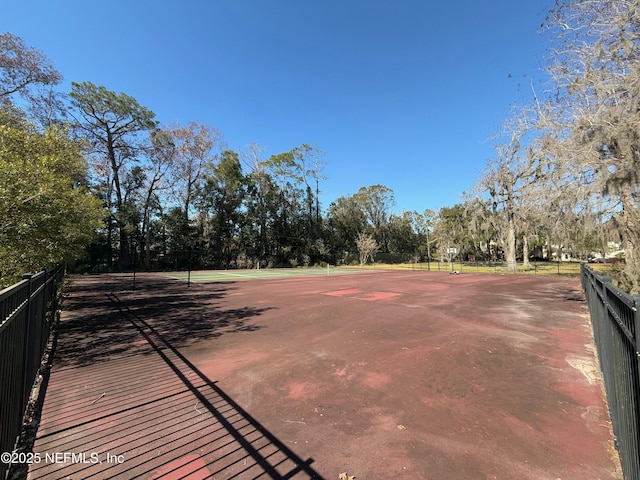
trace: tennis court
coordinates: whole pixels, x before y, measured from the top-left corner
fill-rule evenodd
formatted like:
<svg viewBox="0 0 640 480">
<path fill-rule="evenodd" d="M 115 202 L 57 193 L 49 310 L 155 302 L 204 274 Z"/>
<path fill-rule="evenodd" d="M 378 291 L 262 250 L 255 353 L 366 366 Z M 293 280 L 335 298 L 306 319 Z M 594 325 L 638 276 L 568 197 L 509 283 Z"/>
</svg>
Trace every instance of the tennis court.
<svg viewBox="0 0 640 480">
<path fill-rule="evenodd" d="M 577 278 L 383 271 L 334 274 L 330 273 L 255 279 L 228 276 L 191 284 L 155 274 L 138 274 L 134 291 L 131 275 L 77 276 L 66 298 L 58 346 L 34 449 L 36 453 L 77 452 L 95 453 L 100 462 L 41 463 L 30 467 L 30 479 L 84 478 L 205 479 L 305 478 L 408 479 L 621 479 L 580 285 Z"/>
<path fill-rule="evenodd" d="M 337 267 L 328 265 L 324 267 L 296 268 L 274 268 L 252 269 L 214 270 L 195 270 L 183 272 L 174 272 L 159 274 L 171 278 L 193 282 L 209 282 L 235 280 L 248 280 L 299 277 L 314 276 L 318 275 L 323 276 L 356 274 L 366 272 L 366 270 L 356 268 L 342 267 Z"/>
</svg>

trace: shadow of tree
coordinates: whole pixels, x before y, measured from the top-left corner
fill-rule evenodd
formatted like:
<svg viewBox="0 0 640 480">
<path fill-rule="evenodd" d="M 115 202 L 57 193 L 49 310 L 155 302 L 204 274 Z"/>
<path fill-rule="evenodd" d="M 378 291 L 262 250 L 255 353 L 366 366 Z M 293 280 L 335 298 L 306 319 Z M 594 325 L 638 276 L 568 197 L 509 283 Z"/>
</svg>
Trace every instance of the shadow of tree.
<svg viewBox="0 0 640 480">
<path fill-rule="evenodd" d="M 113 292 L 110 287 L 86 288 L 85 281 L 69 297 L 67 317 L 60 332 L 60 356 L 64 366 L 53 373 L 55 388 L 47 393 L 41 430 L 32 449 L 45 459 L 47 452 L 93 452 L 89 461 L 44 462 L 29 466 L 29 478 L 45 480 L 56 478 L 167 478 L 221 478 L 324 479 L 311 466 L 314 458 L 301 458 L 199 370 L 178 350 L 177 345 L 234 331 L 256 330 L 259 326 L 248 324 L 247 320 L 265 310 L 246 307 L 233 310 L 222 310 L 217 302 L 233 288 L 233 284 L 211 285 L 185 292 L 185 286 L 166 285 L 150 282 L 135 292 Z"/>
<path fill-rule="evenodd" d="M 552 296 L 556 298 L 562 299 L 574 302 L 585 303 L 586 299 L 582 290 L 578 288 L 574 288 L 566 286 L 559 286 L 554 288 L 552 292 Z"/>
<path fill-rule="evenodd" d="M 226 333 L 255 331 L 263 327 L 251 322 L 253 318 L 273 308 L 247 306 L 239 308 L 223 308 L 221 300 L 236 288 L 232 282 L 187 286 L 183 283 L 150 275 L 137 277 L 135 290 L 132 290 L 131 278 L 126 276 L 101 275 L 72 278 L 73 288 L 66 293 L 63 307 L 65 311 L 64 320 L 60 323 L 58 334 L 65 337 L 65 342 L 57 347 L 56 361 L 57 367 L 66 367 L 91 364 L 123 356 L 129 356 L 147 352 L 143 341 L 124 316 L 113 311 L 113 304 L 108 295 L 117 291 L 120 299 L 129 311 L 143 318 L 173 346 L 182 347 L 204 340 L 219 337 Z"/>
</svg>

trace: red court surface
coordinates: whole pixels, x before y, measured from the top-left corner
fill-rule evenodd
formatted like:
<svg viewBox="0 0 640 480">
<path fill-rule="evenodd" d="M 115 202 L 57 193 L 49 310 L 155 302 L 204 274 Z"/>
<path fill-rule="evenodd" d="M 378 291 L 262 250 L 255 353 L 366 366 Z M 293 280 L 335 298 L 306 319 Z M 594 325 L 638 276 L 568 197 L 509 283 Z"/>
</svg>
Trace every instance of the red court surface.
<svg viewBox="0 0 640 480">
<path fill-rule="evenodd" d="M 188 285 L 152 275 L 137 275 L 135 292 L 131 290 L 131 276 L 76 276 L 65 301 L 58 344 L 34 450 L 43 459 L 29 468 L 30 479 L 176 479 L 337 478 L 376 479 L 481 479 L 556 480 L 621 479 L 594 351 L 590 327 L 577 278 L 388 271 L 348 275 L 318 276 Z"/>
</svg>

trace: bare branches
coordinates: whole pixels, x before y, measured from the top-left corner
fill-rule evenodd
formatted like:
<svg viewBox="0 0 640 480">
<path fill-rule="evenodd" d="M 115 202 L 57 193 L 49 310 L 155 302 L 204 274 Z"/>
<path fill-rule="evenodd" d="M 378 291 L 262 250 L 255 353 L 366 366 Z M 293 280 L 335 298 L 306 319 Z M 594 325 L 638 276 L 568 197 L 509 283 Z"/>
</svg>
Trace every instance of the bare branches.
<svg viewBox="0 0 640 480">
<path fill-rule="evenodd" d="M 10 33 L 0 34 L 0 98 L 9 96 L 15 93 L 21 93 L 27 96 L 29 87 L 37 85 L 54 85 L 60 82 L 62 77 L 49 61 L 46 56 L 37 50 L 26 46 L 21 38 Z"/>
<path fill-rule="evenodd" d="M 212 169 L 217 156 L 217 152 L 223 143 L 223 136 L 217 129 L 193 122 L 186 126 L 174 125 L 163 129 L 164 134 L 171 145 L 173 158 L 172 165 L 173 188 L 175 196 L 179 199 L 182 207 L 183 215 L 188 218 L 196 191 L 203 181 L 205 172 Z"/>
<path fill-rule="evenodd" d="M 640 245 L 640 219 L 638 215 L 638 197 L 640 178 L 640 44 L 640 3 L 636 0 L 572 0 L 559 3 L 548 18 L 548 29 L 561 31 L 558 41 L 556 60 L 548 68 L 556 87 L 555 101 L 547 105 L 547 124 L 553 128 L 553 135 L 547 135 L 546 147 L 562 174 L 555 177 L 558 192 L 563 192 L 563 201 L 571 201 L 574 210 L 597 212 L 602 222 L 614 219 L 623 242 L 626 254 L 624 282 L 632 294 L 640 291 L 640 260 L 635 252 Z"/>
<path fill-rule="evenodd" d="M 362 265 L 366 264 L 369 259 L 373 262 L 375 258 L 375 254 L 379 252 L 379 247 L 376 241 L 372 235 L 367 234 L 363 232 L 360 232 L 356 240 L 356 245 L 359 252 L 359 256 L 360 264 Z"/>
</svg>

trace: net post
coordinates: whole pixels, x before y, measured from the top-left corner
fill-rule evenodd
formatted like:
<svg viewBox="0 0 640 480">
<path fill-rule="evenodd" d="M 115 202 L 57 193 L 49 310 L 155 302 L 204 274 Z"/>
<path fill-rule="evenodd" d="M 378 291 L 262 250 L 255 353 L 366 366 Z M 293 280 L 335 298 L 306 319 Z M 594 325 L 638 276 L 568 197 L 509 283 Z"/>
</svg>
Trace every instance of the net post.
<svg viewBox="0 0 640 480">
<path fill-rule="evenodd" d="M 188 289 L 191 285 L 191 250 L 189 250 L 188 259 L 188 272 L 187 283 Z"/>
<path fill-rule="evenodd" d="M 133 244 L 133 276 L 132 291 L 136 291 L 136 255 L 137 249 L 134 241 Z"/>
</svg>

